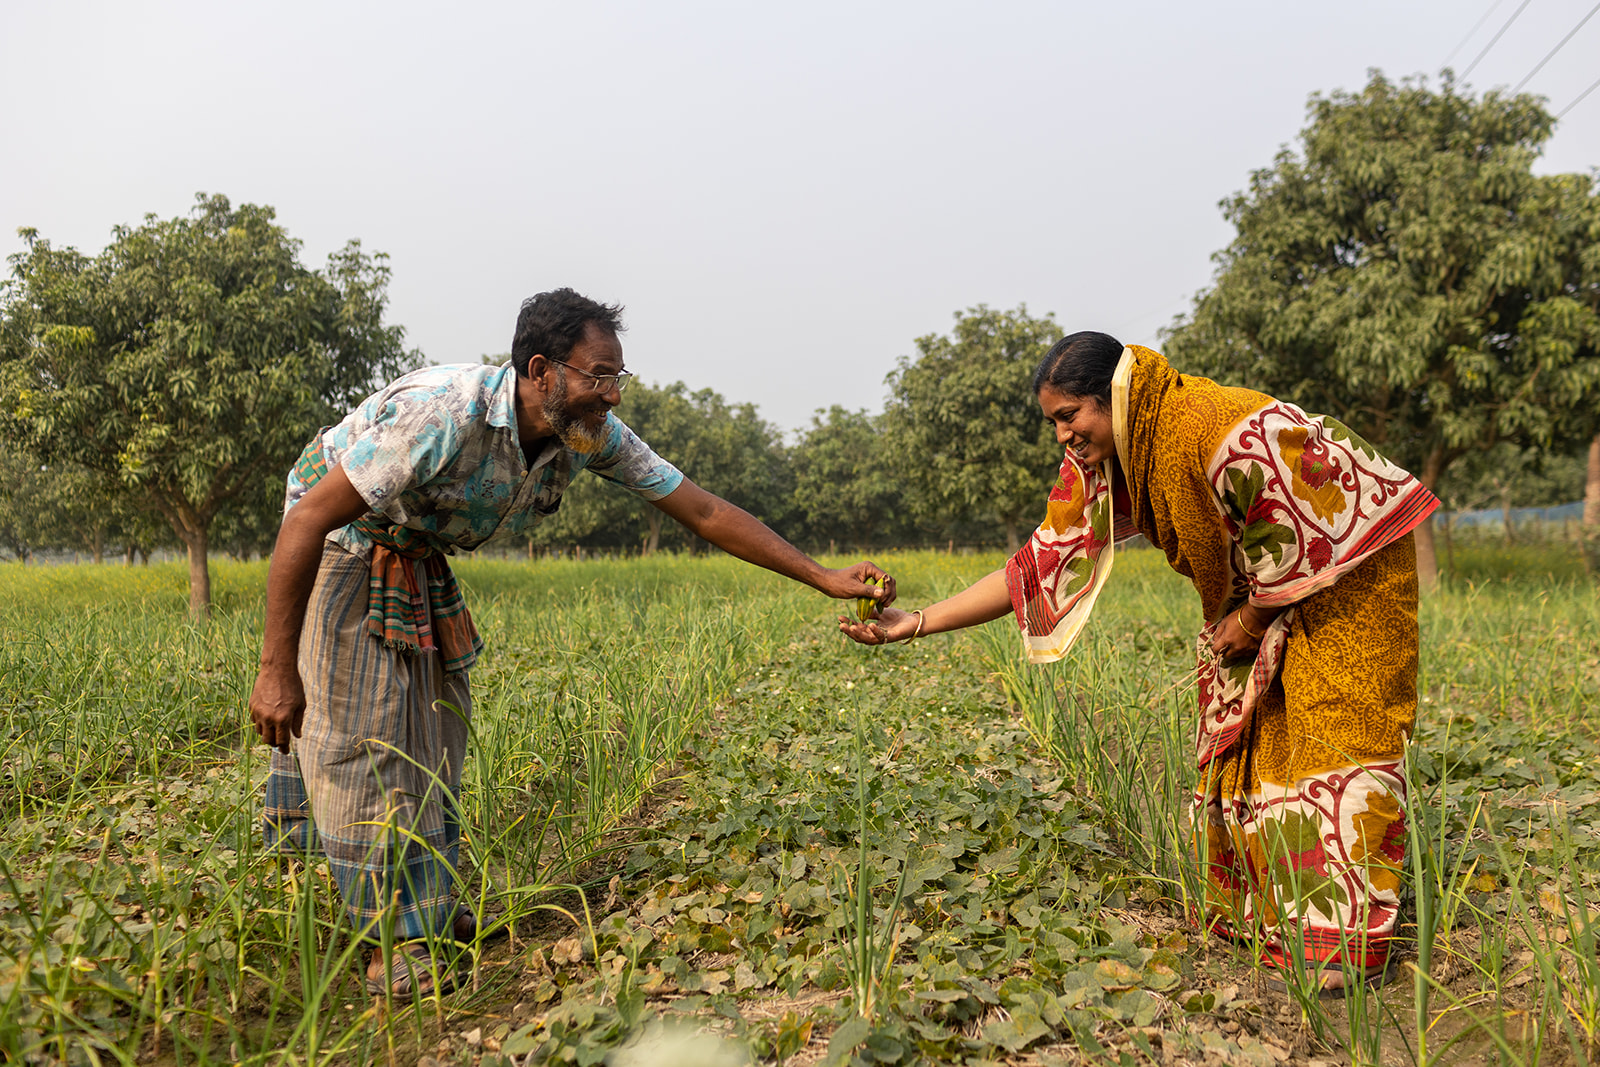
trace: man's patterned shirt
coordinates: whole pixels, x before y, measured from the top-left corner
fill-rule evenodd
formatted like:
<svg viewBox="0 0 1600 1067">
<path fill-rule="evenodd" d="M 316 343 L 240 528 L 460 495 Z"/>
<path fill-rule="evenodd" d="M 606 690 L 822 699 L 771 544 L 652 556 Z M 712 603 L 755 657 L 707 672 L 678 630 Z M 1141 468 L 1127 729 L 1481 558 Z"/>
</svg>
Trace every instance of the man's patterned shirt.
<svg viewBox="0 0 1600 1067">
<path fill-rule="evenodd" d="M 515 415 L 516 373 L 509 362 L 502 366 L 458 365 L 432 366 L 408 373 L 365 400 L 343 420 L 323 433 L 324 453 L 330 468 L 342 464 L 351 482 L 375 514 L 420 533 L 443 553 L 474 549 L 496 533 L 515 535 L 555 513 L 571 477 L 585 468 L 652 502 L 672 493 L 684 479 L 680 471 L 658 456 L 612 413 L 607 415 L 605 445 L 594 454 L 577 453 L 551 438 L 529 468 L 520 446 Z M 361 557 L 370 555 L 371 540 L 348 525 L 330 533 L 328 538 Z M 290 471 L 284 510 L 293 506 L 308 490 Z"/>
</svg>

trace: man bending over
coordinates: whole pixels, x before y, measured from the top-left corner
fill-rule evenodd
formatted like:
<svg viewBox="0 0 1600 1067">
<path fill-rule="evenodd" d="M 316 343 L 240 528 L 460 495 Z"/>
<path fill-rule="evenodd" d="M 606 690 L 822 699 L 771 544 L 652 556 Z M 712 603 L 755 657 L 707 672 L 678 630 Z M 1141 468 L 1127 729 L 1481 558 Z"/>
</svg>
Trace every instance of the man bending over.
<svg viewBox="0 0 1600 1067">
<path fill-rule="evenodd" d="M 515 535 L 554 513 L 571 478 L 584 468 L 630 490 L 726 552 L 839 598 L 893 596 L 863 579 L 888 577 L 871 562 L 837 570 L 824 568 L 746 512 L 697 486 L 656 454 L 611 413 L 630 374 L 623 367 L 621 310 L 562 289 L 533 296 L 520 307 L 509 365 L 429 367 L 404 375 L 313 438 L 288 478 L 286 505 L 269 572 L 264 647 L 249 706 L 256 731 L 274 751 L 263 805 L 267 844 L 325 851 L 352 921 L 370 939 L 389 908 L 398 949 L 388 960 L 375 948 L 366 975 L 371 993 L 444 990 L 453 968 L 430 955 L 430 947 L 475 936 L 475 917 L 454 899 L 452 884 L 457 851 L 456 800 L 471 709 L 469 674 L 482 644 L 444 556 L 476 548 L 498 531 Z"/>
</svg>

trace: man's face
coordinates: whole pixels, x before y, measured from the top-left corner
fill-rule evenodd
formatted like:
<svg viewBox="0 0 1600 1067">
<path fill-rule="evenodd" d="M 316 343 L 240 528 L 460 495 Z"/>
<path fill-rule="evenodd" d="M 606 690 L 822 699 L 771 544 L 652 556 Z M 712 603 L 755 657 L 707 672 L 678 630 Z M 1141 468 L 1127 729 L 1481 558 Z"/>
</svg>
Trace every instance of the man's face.
<svg viewBox="0 0 1600 1067">
<path fill-rule="evenodd" d="M 615 374 L 623 370 L 622 348 L 615 335 L 591 323 L 586 325 L 583 337 L 570 351 L 563 363 L 550 362 L 546 372 L 550 383 L 540 411 L 565 447 L 580 453 L 592 453 L 601 450 L 606 440 L 605 422 L 608 412 L 620 399 L 620 391 L 614 386 L 602 393 L 596 387 L 592 375 Z"/>
</svg>

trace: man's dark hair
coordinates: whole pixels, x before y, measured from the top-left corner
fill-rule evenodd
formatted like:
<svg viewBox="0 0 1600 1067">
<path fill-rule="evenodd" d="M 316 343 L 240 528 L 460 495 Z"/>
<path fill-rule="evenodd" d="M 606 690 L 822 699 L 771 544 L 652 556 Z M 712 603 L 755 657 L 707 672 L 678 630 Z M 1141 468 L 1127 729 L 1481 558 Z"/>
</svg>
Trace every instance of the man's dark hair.
<svg viewBox="0 0 1600 1067">
<path fill-rule="evenodd" d="M 1107 334 L 1091 331 L 1081 331 L 1065 337 L 1052 346 L 1037 366 L 1032 379 L 1032 385 L 1035 396 L 1047 383 L 1066 396 L 1093 396 L 1103 405 L 1109 405 L 1111 398 L 1111 382 L 1123 351 L 1123 344 Z"/>
<path fill-rule="evenodd" d="M 526 376 L 529 360 L 537 353 L 554 360 L 565 360 L 573 347 L 582 339 L 586 325 L 591 323 L 615 335 L 624 331 L 622 305 L 605 305 L 590 299 L 567 287 L 540 293 L 523 301 L 519 312 L 511 352 L 513 365 L 518 376 Z"/>
</svg>

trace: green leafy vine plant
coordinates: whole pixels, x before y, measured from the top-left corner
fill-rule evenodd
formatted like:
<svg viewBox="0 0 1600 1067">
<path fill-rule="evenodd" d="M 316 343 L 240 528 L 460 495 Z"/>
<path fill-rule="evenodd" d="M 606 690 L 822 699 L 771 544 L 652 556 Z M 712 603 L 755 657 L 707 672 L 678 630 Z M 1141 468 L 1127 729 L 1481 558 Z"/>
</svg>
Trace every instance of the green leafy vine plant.
<svg viewBox="0 0 1600 1067">
<path fill-rule="evenodd" d="M 841 864 L 838 879 L 845 906 L 846 923 L 845 968 L 857 1016 L 869 1021 L 875 1018 L 879 997 L 888 987 L 898 946 L 899 913 L 909 885 L 912 857 L 908 854 L 901 864 L 891 900 L 879 923 L 872 903 L 877 874 L 869 859 L 868 838 L 870 827 L 867 781 L 868 768 L 866 726 L 862 704 L 863 687 L 850 686 L 855 690 L 854 754 L 856 765 L 856 800 L 858 855 L 853 874 Z"/>
</svg>

